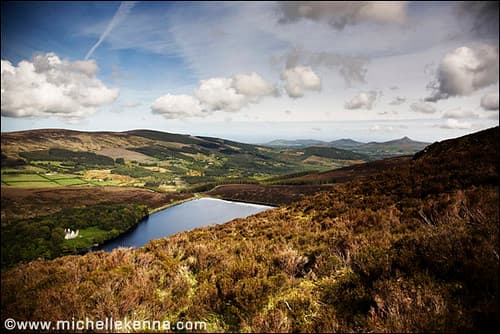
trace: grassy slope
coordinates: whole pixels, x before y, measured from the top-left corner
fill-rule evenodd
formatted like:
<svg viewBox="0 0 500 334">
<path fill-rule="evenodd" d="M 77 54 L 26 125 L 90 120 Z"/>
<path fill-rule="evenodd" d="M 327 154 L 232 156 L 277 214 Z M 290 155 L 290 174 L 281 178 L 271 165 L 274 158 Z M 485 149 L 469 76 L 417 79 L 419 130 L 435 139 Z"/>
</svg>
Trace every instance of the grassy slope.
<svg viewBox="0 0 500 334">
<path fill-rule="evenodd" d="M 209 182 L 222 182 L 235 179 L 253 181 L 273 175 L 277 175 L 306 170 L 323 170 L 352 164 L 354 159 L 367 159 L 367 157 L 347 151 L 328 148 L 306 149 L 302 151 L 282 151 L 256 145 L 245 144 L 217 138 L 198 137 L 145 130 L 137 130 L 125 132 L 85 132 L 51 129 L 2 133 L 2 168 L 2 180 L 2 184 L 14 186 L 26 186 L 31 184 L 15 182 L 16 173 L 23 177 L 29 177 L 28 171 L 23 163 L 27 163 L 41 173 L 61 173 L 74 175 L 76 180 L 83 184 L 94 185 L 105 185 L 103 181 L 88 179 L 84 175 L 87 170 L 107 170 L 111 169 L 111 173 L 133 177 L 124 184 L 131 186 L 157 187 L 167 185 L 179 188 L 189 185 L 198 185 Z M 161 167 L 164 171 L 160 173 L 146 170 L 145 165 Z M 37 186 L 55 186 L 57 182 L 46 181 L 33 184 Z M 113 159 L 122 158 L 126 160 L 115 164 Z"/>
<path fill-rule="evenodd" d="M 310 171 L 280 176 L 266 179 L 259 184 L 221 184 L 206 192 L 207 195 L 230 200 L 278 205 L 288 204 L 301 199 L 307 195 L 311 195 L 320 191 L 329 191 L 337 184 L 360 179 L 372 177 L 384 171 L 408 168 L 412 158 L 408 156 L 390 158 L 366 163 L 362 163 L 323 172 Z"/>
<path fill-rule="evenodd" d="M 331 190 L 258 215 L 157 240 L 138 251 L 119 249 L 111 253 L 98 252 L 82 256 L 65 257 L 52 261 L 36 261 L 2 273 L 2 318 L 28 319 L 103 318 L 108 315 L 118 319 L 206 320 L 212 331 L 481 331 L 499 322 L 498 243 L 498 187 L 499 129 L 495 128 L 471 136 L 436 144 L 410 162 L 364 179 L 350 181 Z"/>
</svg>

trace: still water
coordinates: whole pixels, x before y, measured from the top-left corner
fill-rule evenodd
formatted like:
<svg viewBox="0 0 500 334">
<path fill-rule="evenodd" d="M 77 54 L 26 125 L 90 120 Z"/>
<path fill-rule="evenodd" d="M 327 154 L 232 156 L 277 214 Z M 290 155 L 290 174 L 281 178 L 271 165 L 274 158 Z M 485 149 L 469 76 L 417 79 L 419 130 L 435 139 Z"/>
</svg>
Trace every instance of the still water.
<svg viewBox="0 0 500 334">
<path fill-rule="evenodd" d="M 183 203 L 152 214 L 141 222 L 133 229 L 115 239 L 109 241 L 100 246 L 94 248 L 91 250 L 101 250 L 110 251 L 115 248 L 120 247 L 135 247 L 139 248 L 149 242 L 149 240 L 169 236 L 178 232 L 190 230 L 200 227 L 227 222 L 235 218 L 241 218 L 273 208 L 268 206 L 228 201 L 210 198 L 202 198 Z"/>
</svg>

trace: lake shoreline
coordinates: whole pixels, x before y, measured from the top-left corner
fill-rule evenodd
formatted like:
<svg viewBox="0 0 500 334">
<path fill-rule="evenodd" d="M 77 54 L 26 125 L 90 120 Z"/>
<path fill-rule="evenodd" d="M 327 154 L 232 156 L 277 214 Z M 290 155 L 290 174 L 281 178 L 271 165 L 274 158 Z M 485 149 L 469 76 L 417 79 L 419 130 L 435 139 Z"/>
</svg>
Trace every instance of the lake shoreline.
<svg viewBox="0 0 500 334">
<path fill-rule="evenodd" d="M 191 197 L 184 199 L 175 201 L 175 200 L 167 204 L 154 208 L 150 209 L 149 212 L 150 216 L 152 214 L 174 206 L 182 204 L 196 199 L 203 198 L 200 196 L 195 194 Z"/>
<path fill-rule="evenodd" d="M 170 203 L 151 209 L 150 208 L 149 214 L 152 214 L 174 206 L 178 205 L 197 199 L 205 198 L 209 198 L 218 199 L 226 201 L 239 203 L 250 204 L 269 206 L 275 208 L 279 207 L 278 205 L 271 203 L 256 201 L 237 199 L 215 196 L 204 193 L 200 194 L 201 193 L 196 193 L 192 197 L 180 200 L 174 201 Z"/>
<path fill-rule="evenodd" d="M 103 250 L 108 252 L 118 247 L 134 247 L 139 248 L 146 244 L 151 240 L 170 236 L 177 233 L 215 224 L 222 224 L 237 218 L 242 218 L 268 210 L 275 209 L 272 206 L 250 203 L 231 201 L 205 196 L 198 194 L 191 198 L 166 205 L 162 209 L 156 208 L 155 212 L 151 213 L 144 219 L 128 231 L 119 235 L 96 246 L 86 249 L 86 252 L 90 252 Z"/>
<path fill-rule="evenodd" d="M 135 228 L 145 219 L 147 219 L 150 215 L 191 201 L 204 198 L 209 199 L 213 199 L 244 204 L 250 204 L 266 206 L 273 208 L 279 207 L 278 206 L 262 202 L 250 201 L 238 200 L 234 200 L 227 198 L 222 198 L 214 196 L 203 194 L 194 194 L 192 197 L 180 200 L 174 201 L 170 203 L 154 208 L 150 209 L 148 215 L 142 218 L 135 224 L 125 231 L 117 235 L 112 238 L 105 240 L 103 243 L 80 249 L 76 253 L 80 255 L 95 251 L 95 248 L 99 247 L 109 242 L 111 242 L 125 235 Z"/>
<path fill-rule="evenodd" d="M 253 204 L 258 205 L 269 206 L 273 208 L 277 208 L 280 206 L 275 204 L 264 202 L 255 201 L 238 199 L 233 199 L 229 197 L 223 197 L 208 195 L 204 195 L 203 197 L 199 197 L 201 198 L 205 197 L 206 198 L 220 199 L 221 200 L 232 202 L 247 204 Z"/>
</svg>

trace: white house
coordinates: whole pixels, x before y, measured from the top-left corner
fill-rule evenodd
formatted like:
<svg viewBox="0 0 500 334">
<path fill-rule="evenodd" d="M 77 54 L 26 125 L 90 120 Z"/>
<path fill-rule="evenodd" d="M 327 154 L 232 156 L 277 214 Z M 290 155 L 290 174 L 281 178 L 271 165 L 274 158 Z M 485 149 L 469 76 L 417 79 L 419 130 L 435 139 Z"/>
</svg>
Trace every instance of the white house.
<svg viewBox="0 0 500 334">
<path fill-rule="evenodd" d="M 69 229 L 65 229 L 65 239 L 73 239 L 77 237 L 79 233 L 79 230 L 73 231 L 68 228 Z"/>
</svg>

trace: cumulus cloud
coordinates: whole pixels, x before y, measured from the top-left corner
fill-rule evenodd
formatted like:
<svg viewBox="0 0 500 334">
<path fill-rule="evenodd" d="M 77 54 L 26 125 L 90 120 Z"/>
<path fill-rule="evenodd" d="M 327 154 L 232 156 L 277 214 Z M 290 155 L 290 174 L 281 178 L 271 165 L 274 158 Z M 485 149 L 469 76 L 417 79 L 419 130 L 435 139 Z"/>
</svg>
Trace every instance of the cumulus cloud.
<svg viewBox="0 0 500 334">
<path fill-rule="evenodd" d="M 261 77 L 256 73 L 255 72 L 248 74 L 238 74 L 233 77 L 232 85 L 238 93 L 246 96 L 252 99 L 259 98 L 263 96 L 276 95 L 278 94 L 276 87 Z"/>
<path fill-rule="evenodd" d="M 37 54 L 31 61 L 23 60 L 16 67 L 6 60 L 1 60 L 1 115 L 7 117 L 35 117 L 56 116 L 68 118 L 80 118 L 93 114 L 98 106 L 114 102 L 119 94 L 119 89 L 106 87 L 96 76 L 99 69 L 94 60 L 73 62 L 60 59 L 55 53 Z"/>
<path fill-rule="evenodd" d="M 187 95 L 175 95 L 167 94 L 156 99 L 151 106 L 152 112 L 156 114 L 159 114 L 168 119 L 172 119 L 190 117 L 202 117 L 206 115 L 201 106 L 199 101 L 191 96 Z"/>
<path fill-rule="evenodd" d="M 238 74 L 230 78 L 220 77 L 211 78 L 206 80 L 201 80 L 199 86 L 194 92 L 194 96 L 186 95 L 175 95 L 167 94 L 155 100 L 151 107 L 153 113 L 160 114 L 167 118 L 204 117 L 215 111 L 219 111 L 234 112 L 238 111 L 250 103 L 258 103 L 262 97 L 268 96 L 277 95 L 277 89 L 272 84 L 268 82 L 256 73 Z"/>
<path fill-rule="evenodd" d="M 295 22 L 301 19 L 307 19 L 319 22 L 325 22 L 337 30 L 342 30 L 348 25 L 354 25 L 364 22 L 401 24 L 406 21 L 407 1 L 396 1 L 392 2 L 382 1 L 361 1 L 355 2 L 351 1 L 343 2 L 339 1 L 325 2 L 293 1 L 295 2 L 279 2 L 278 7 L 279 23 L 288 23 Z"/>
<path fill-rule="evenodd" d="M 388 104 L 393 105 L 400 105 L 406 102 L 406 98 L 397 96 L 398 97 L 396 97 Z"/>
<path fill-rule="evenodd" d="M 200 84 L 194 94 L 201 104 L 211 111 L 222 110 L 232 112 L 238 111 L 249 103 L 258 103 L 263 96 L 277 95 L 277 91 L 275 87 L 260 76 L 256 72 L 248 74 L 238 74 L 230 78 L 218 77 L 205 80 L 201 80 Z"/>
<path fill-rule="evenodd" d="M 345 103 L 344 107 L 347 109 L 372 109 L 372 108 L 377 97 L 377 92 L 375 91 L 370 91 L 366 92 L 361 92 L 355 96 L 349 101 Z"/>
<path fill-rule="evenodd" d="M 446 120 L 445 124 L 440 125 L 440 128 L 447 129 L 470 129 L 472 128 L 472 124 L 468 122 L 460 121 L 456 119 L 451 118 Z"/>
<path fill-rule="evenodd" d="M 428 87 L 434 90 L 432 95 L 425 100 L 433 102 L 453 96 L 457 96 L 468 95 L 479 89 L 492 84 L 498 81 L 499 61 L 499 55 L 498 48 L 487 44 L 483 44 L 473 48 L 465 47 L 458 48 L 446 55 L 441 62 L 438 68 L 436 80 L 430 83 Z"/>
<path fill-rule="evenodd" d="M 480 105 L 483 109 L 488 110 L 499 110 L 499 93 L 497 92 L 490 92 L 485 95 L 481 98 Z"/>
<path fill-rule="evenodd" d="M 442 117 L 444 118 L 455 119 L 468 119 L 477 118 L 480 116 L 470 111 L 465 111 L 461 109 L 455 109 L 445 112 Z"/>
<path fill-rule="evenodd" d="M 285 81 L 285 89 L 289 97 L 295 98 L 302 97 L 306 90 L 319 91 L 321 90 L 321 79 L 310 67 L 306 66 L 294 66 L 296 67 L 285 69 L 281 75 L 281 79 Z"/>
<path fill-rule="evenodd" d="M 201 80 L 199 87 L 195 92 L 195 97 L 205 106 L 210 110 L 238 111 L 248 102 L 244 95 L 238 93 L 233 86 L 233 80 L 230 78 L 217 77 L 205 80 Z"/>
<path fill-rule="evenodd" d="M 431 104 L 423 101 L 419 101 L 411 104 L 410 107 L 412 111 L 421 113 L 430 114 L 434 113 L 437 111 L 435 107 Z"/>
</svg>

